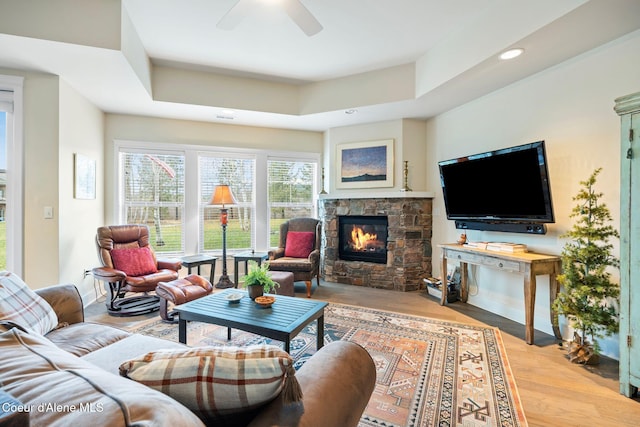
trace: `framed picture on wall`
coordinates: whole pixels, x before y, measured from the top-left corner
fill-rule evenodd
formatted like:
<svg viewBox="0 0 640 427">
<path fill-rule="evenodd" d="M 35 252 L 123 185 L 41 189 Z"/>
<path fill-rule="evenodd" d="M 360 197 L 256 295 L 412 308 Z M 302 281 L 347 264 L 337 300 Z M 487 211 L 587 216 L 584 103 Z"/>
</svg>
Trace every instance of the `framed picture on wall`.
<svg viewBox="0 0 640 427">
<path fill-rule="evenodd" d="M 393 187 L 393 139 L 383 140 L 348 143 L 338 145 L 336 154 L 337 172 L 336 188 L 349 189 L 387 187 Z"/>
<path fill-rule="evenodd" d="M 77 199 L 96 199 L 96 161 L 84 155 L 75 152 L 74 157 L 74 197 Z"/>
</svg>

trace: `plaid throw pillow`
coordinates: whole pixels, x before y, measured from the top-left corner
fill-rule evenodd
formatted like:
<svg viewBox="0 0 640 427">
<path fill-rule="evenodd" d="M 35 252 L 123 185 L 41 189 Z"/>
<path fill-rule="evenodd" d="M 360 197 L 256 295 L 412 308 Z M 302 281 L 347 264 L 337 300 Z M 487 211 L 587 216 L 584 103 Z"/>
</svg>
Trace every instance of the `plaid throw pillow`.
<svg viewBox="0 0 640 427">
<path fill-rule="evenodd" d="M 58 323 L 57 315 L 50 305 L 41 297 L 31 290 L 17 275 L 3 270 L 0 274 L 0 322 L 11 325 L 16 325 L 27 331 L 35 332 L 39 334 L 44 335 L 57 327 Z"/>
<path fill-rule="evenodd" d="M 123 363 L 120 367 L 120 374 L 169 395 L 191 410 L 201 418 L 207 421 L 257 408 L 271 401 L 282 392 L 286 403 L 299 401 L 303 397 L 296 379 L 291 356 L 278 347 L 269 345 L 256 345 L 244 347 L 208 347 L 155 351 Z"/>
</svg>

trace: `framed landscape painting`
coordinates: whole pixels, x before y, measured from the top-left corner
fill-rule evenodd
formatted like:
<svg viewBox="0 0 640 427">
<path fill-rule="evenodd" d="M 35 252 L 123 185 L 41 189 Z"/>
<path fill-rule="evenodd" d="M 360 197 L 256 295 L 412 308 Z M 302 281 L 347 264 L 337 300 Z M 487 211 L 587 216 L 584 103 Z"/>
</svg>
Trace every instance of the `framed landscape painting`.
<svg viewBox="0 0 640 427">
<path fill-rule="evenodd" d="M 372 141 L 341 144 L 337 146 L 337 153 L 336 157 L 337 165 L 337 175 L 336 188 L 342 188 L 347 189 L 386 187 L 393 187 L 393 139 L 385 140 Z"/>
</svg>

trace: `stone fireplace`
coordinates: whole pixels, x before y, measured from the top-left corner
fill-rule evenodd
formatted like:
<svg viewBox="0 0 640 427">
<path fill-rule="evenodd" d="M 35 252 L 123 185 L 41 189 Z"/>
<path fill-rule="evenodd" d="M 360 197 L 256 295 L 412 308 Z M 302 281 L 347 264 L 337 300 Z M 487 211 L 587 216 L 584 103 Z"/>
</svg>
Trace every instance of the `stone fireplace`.
<svg viewBox="0 0 640 427">
<path fill-rule="evenodd" d="M 328 281 L 366 287 L 381 288 L 402 291 L 413 291 L 423 287 L 423 278 L 431 276 L 432 268 L 432 250 L 431 246 L 432 226 L 432 198 L 415 193 L 399 193 L 399 195 L 364 198 L 334 198 L 329 195 L 322 197 L 319 202 L 320 218 L 323 224 L 322 233 L 321 276 Z M 344 242 L 350 234 L 354 232 L 359 242 Z M 341 244 L 341 233 L 344 240 Z"/>
</svg>

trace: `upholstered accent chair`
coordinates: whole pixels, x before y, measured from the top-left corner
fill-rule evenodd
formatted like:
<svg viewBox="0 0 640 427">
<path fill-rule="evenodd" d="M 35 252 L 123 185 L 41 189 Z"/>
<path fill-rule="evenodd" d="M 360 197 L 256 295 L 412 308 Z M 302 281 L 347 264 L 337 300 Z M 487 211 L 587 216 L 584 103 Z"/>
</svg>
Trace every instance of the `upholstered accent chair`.
<svg viewBox="0 0 640 427">
<path fill-rule="evenodd" d="M 159 310 L 160 300 L 158 296 L 148 294 L 154 291 L 159 282 L 168 282 L 178 279 L 178 271 L 181 267 L 181 260 L 165 260 L 157 259 L 153 250 L 149 243 L 149 228 L 145 225 L 114 225 L 98 227 L 96 238 L 98 257 L 102 266 L 94 268 L 92 272 L 95 278 L 105 283 L 108 292 L 106 305 L 109 314 L 116 316 L 132 316 L 148 313 Z M 139 293 L 137 295 L 124 298 L 126 293 Z"/>
<path fill-rule="evenodd" d="M 288 271 L 294 273 L 294 281 L 305 281 L 307 289 L 307 297 L 311 298 L 312 279 L 316 278 L 318 287 L 320 284 L 319 276 L 321 233 L 321 222 L 314 218 L 293 218 L 281 224 L 279 244 L 278 248 L 269 251 L 269 269 L 273 271 Z"/>
</svg>

